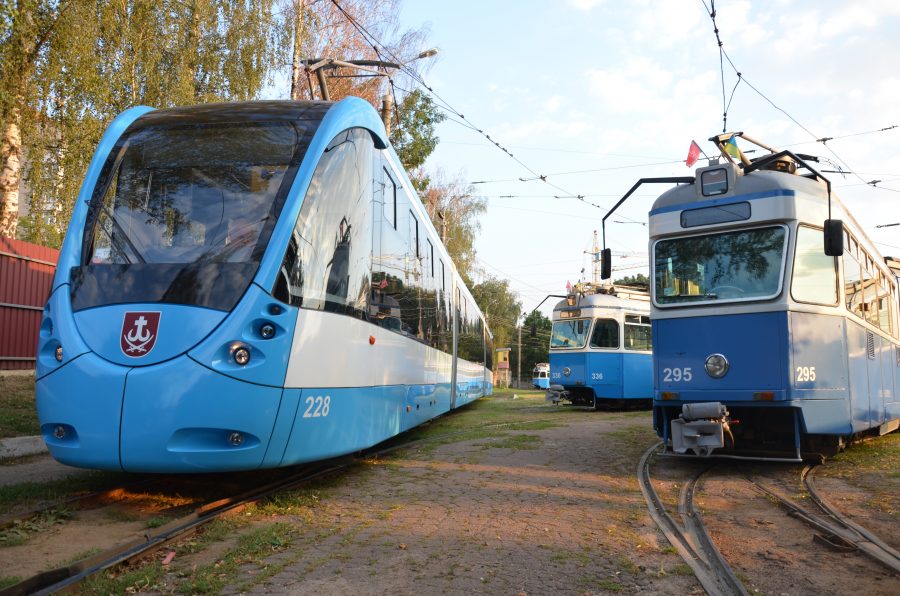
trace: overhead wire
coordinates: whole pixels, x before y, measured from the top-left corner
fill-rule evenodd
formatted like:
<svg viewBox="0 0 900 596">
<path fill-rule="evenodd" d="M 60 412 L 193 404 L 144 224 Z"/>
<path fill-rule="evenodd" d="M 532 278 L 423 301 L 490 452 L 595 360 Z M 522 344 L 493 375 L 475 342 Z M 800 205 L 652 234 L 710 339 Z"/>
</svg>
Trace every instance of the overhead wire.
<svg viewBox="0 0 900 596">
<path fill-rule="evenodd" d="M 720 66 L 723 96 L 723 134 L 727 128 L 727 113 L 732 101 L 725 102 L 724 83 L 724 65 L 723 58 L 727 61 L 735 73 L 738 79 L 732 94 L 732 99 L 739 83 L 743 82 L 773 107 L 782 113 L 796 125 L 808 134 L 817 142 L 821 143 L 851 174 L 855 170 L 843 159 L 837 153 L 827 142 L 835 137 L 822 137 L 817 135 L 801 123 L 789 113 L 778 105 L 750 82 L 736 66 L 724 48 L 716 18 L 715 0 L 710 0 L 710 6 L 706 5 L 706 0 L 699 0 L 712 21 L 720 55 Z M 857 174 L 853 174 L 866 184 L 875 187 L 879 181 L 866 181 Z M 900 190 L 883 187 L 876 187 L 893 192 L 900 192 Z M 897 126 L 893 125 L 884 130 L 889 130 Z"/>
<path fill-rule="evenodd" d="M 530 180 L 538 180 L 563 193 L 564 198 L 574 198 L 599 209 L 608 209 L 608 207 L 601 206 L 586 200 L 583 194 L 573 193 L 549 180 L 547 175 L 541 174 L 517 157 L 508 149 L 493 138 L 489 134 L 466 118 L 464 114 L 455 108 L 429 85 L 420 74 L 407 65 L 342 7 L 338 0 L 330 0 L 334 5 L 357 31 L 369 44 L 380 58 L 384 54 L 393 59 L 401 71 L 431 94 L 437 102 L 438 107 L 456 116 L 456 118 L 448 117 L 450 121 L 458 123 L 478 133 L 526 170 L 534 177 Z"/>
</svg>

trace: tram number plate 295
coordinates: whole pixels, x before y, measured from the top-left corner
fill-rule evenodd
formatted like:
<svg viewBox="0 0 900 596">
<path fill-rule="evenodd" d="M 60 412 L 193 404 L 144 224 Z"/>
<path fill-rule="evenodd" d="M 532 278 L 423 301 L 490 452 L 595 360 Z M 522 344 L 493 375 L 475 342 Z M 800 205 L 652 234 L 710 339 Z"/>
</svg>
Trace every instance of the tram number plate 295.
<svg viewBox="0 0 900 596">
<path fill-rule="evenodd" d="M 303 414 L 303 418 L 327 417 L 330 410 L 330 395 L 323 396 L 308 396 L 305 400 L 307 407 Z"/>
<path fill-rule="evenodd" d="M 796 382 L 811 382 L 816 380 L 816 366 L 796 366 Z"/>
<path fill-rule="evenodd" d="M 663 382 L 690 382 L 692 379 L 692 371 L 691 367 L 686 367 L 682 368 L 663 368 Z"/>
</svg>

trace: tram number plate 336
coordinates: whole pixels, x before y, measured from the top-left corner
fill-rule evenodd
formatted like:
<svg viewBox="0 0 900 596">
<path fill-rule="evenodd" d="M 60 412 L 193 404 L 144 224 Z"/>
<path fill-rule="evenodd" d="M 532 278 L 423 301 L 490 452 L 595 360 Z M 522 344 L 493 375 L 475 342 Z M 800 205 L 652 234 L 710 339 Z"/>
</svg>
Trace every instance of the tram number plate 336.
<svg viewBox="0 0 900 596">
<path fill-rule="evenodd" d="M 663 382 L 690 382 L 693 376 L 691 367 L 686 367 L 682 368 L 663 368 Z"/>
<path fill-rule="evenodd" d="M 303 418 L 327 417 L 330 410 L 330 395 L 324 396 L 308 396 L 305 400 L 307 407 L 303 414 Z"/>
</svg>

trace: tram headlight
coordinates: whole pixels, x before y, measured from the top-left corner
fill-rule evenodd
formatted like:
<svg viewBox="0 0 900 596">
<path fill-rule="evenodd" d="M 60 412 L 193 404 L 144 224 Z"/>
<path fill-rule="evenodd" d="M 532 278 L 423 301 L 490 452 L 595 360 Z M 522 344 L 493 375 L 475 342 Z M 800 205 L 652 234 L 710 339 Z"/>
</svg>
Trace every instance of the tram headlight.
<svg viewBox="0 0 900 596">
<path fill-rule="evenodd" d="M 232 350 L 232 356 L 236 364 L 243 366 L 249 362 L 250 358 L 250 352 L 249 348 L 243 345 L 237 345 Z"/>
<path fill-rule="evenodd" d="M 58 362 L 62 362 L 63 358 L 63 349 L 61 345 L 58 345 L 55 350 L 54 354 L 55 358 Z"/>
<path fill-rule="evenodd" d="M 712 378 L 722 378 L 728 371 L 730 366 L 726 357 L 721 354 L 712 354 L 707 357 L 704 366 L 706 371 Z"/>
<path fill-rule="evenodd" d="M 263 323 L 260 328 L 260 336 L 264 339 L 270 339 L 276 335 L 276 329 L 274 325 L 270 323 Z"/>
</svg>

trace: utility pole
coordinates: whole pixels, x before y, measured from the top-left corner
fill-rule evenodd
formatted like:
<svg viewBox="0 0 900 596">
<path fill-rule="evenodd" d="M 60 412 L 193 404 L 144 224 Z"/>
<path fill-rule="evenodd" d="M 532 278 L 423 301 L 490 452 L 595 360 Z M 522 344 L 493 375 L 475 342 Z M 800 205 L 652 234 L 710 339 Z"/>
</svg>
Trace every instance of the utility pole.
<svg viewBox="0 0 900 596">
<path fill-rule="evenodd" d="M 393 105 L 393 99 L 392 94 L 389 92 L 383 95 L 382 100 L 381 115 L 385 128 L 387 137 L 390 137 L 391 132 L 391 128 Z"/>
<path fill-rule="evenodd" d="M 521 340 L 522 328 L 521 324 L 518 328 L 518 353 L 517 376 L 517 381 L 516 388 L 520 388 L 521 384 L 521 363 L 522 357 L 521 351 L 522 347 Z"/>
</svg>

